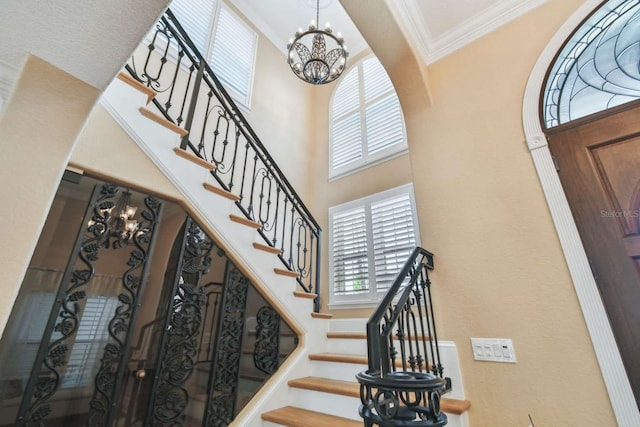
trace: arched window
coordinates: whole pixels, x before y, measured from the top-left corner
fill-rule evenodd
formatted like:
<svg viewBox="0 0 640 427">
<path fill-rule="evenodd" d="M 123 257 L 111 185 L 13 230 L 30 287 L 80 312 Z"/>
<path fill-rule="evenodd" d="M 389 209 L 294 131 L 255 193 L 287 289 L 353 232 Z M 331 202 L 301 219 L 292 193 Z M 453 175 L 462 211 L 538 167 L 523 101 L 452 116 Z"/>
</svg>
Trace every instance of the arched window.
<svg viewBox="0 0 640 427">
<path fill-rule="evenodd" d="M 334 93 L 330 108 L 331 126 L 330 157 L 329 178 L 339 177 L 406 152 L 407 148 L 406 135 L 402 111 L 396 92 L 385 70 L 375 56 L 369 56 L 352 67 L 339 83 Z"/>
<path fill-rule="evenodd" d="M 552 66 L 547 80 L 542 99 L 544 124 L 548 128 L 640 98 L 640 2 L 633 0 L 612 0 L 605 3 L 586 20 L 565 44 Z"/>
</svg>

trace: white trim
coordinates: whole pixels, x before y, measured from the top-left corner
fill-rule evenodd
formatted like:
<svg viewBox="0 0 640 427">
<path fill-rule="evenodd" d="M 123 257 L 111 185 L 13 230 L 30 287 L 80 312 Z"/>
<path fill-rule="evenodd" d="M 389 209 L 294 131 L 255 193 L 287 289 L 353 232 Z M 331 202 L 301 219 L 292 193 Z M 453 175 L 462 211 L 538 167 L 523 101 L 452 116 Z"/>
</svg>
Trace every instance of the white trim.
<svg viewBox="0 0 640 427">
<path fill-rule="evenodd" d="M 547 0 L 504 0 L 496 2 L 486 9 L 450 29 L 442 35 L 435 37 L 430 33 L 423 20 L 419 18 L 422 14 L 416 0 L 399 0 L 395 2 L 387 1 L 399 19 L 411 40 L 426 64 L 431 64 L 465 46 L 546 2 Z"/>
<path fill-rule="evenodd" d="M 563 25 L 553 37 L 537 60 L 528 81 L 523 102 L 523 125 L 527 143 L 545 195 L 558 235 L 600 367 L 618 425 L 622 427 L 633 427 L 640 426 L 640 415 L 598 290 L 595 282 L 579 235 L 550 153 L 541 125 L 539 115 L 539 97 L 547 69 L 558 51 L 573 31 L 592 10 L 600 4 L 602 0 L 587 0 Z"/>
<path fill-rule="evenodd" d="M 387 291 L 378 292 L 376 278 L 372 238 L 373 237 L 371 205 L 377 202 L 408 194 L 410 203 L 415 241 L 415 246 L 420 246 L 420 234 L 413 183 L 408 183 L 403 185 L 373 194 L 335 206 L 330 207 L 328 211 L 329 233 L 329 242 L 333 241 L 333 218 L 335 214 L 358 208 L 364 208 L 366 218 L 367 254 L 367 258 L 369 262 L 369 291 L 360 293 L 343 295 L 335 295 L 333 291 L 334 285 L 333 245 L 331 243 L 328 248 L 329 260 L 329 308 L 336 309 L 363 308 L 375 306 Z"/>
</svg>

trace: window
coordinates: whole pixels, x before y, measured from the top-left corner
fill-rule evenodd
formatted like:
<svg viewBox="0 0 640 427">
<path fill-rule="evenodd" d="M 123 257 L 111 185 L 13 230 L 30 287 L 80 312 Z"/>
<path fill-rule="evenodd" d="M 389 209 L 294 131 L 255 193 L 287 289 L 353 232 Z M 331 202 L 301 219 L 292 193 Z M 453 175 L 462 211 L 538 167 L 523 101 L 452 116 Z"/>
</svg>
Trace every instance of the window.
<svg viewBox="0 0 640 427">
<path fill-rule="evenodd" d="M 258 35 L 239 17 L 225 4 L 216 0 L 175 0 L 170 7 L 183 27 L 203 56 L 209 63 L 214 72 L 225 88 L 236 101 L 246 108 L 250 107 L 252 85 L 258 41 Z"/>
<path fill-rule="evenodd" d="M 407 148 L 406 136 L 402 112 L 396 92 L 385 70 L 375 56 L 370 56 L 353 66 L 340 82 L 335 91 L 331 105 L 330 178 L 335 178 L 355 171 L 406 152 Z"/>
<path fill-rule="evenodd" d="M 413 249 L 419 244 L 419 235 L 415 210 L 415 205 L 412 183 L 400 187 L 330 208 L 329 213 L 329 231 L 330 283 L 331 289 L 330 306 L 346 306 L 371 305 L 376 303 L 391 285 Z"/>
<path fill-rule="evenodd" d="M 635 100 L 640 98 L 640 71 L 638 67 L 640 52 L 638 48 L 640 7 L 637 1 L 623 0 L 612 0 L 602 4 L 580 27 L 571 37 L 560 52 L 551 67 L 543 96 L 544 103 L 543 108 L 544 124 L 549 128 Z"/>
</svg>

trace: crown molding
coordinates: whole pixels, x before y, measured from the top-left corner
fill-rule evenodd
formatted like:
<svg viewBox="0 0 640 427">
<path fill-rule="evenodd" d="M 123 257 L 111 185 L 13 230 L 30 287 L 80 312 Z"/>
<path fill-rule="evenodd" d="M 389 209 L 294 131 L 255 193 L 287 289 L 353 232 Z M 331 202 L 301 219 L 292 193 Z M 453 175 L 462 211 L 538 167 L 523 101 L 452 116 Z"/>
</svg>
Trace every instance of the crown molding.
<svg viewBox="0 0 640 427">
<path fill-rule="evenodd" d="M 516 18 L 536 8 L 549 0 L 501 0 L 490 7 L 455 26 L 440 36 L 435 37 L 430 33 L 423 20 L 419 18 L 421 12 L 417 4 L 417 0 L 400 0 L 396 2 L 388 2 L 395 11 L 408 37 L 422 57 L 426 64 L 431 64 L 461 48 Z"/>
</svg>

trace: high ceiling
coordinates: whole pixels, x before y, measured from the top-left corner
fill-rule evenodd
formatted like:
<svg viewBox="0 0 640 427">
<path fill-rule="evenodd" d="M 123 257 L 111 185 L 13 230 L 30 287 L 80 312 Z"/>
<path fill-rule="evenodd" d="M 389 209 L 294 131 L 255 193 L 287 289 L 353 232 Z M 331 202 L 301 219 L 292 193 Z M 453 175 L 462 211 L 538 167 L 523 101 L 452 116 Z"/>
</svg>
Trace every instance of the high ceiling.
<svg viewBox="0 0 640 427">
<path fill-rule="evenodd" d="M 54 3 L 35 0 L 0 0 L 4 4 L 0 19 L 0 33 L 4 41 L 0 46 L 0 110 L 14 83 L 24 54 L 30 52 L 41 57 L 66 71 L 99 88 L 104 88 L 115 73 L 113 64 L 121 64 L 148 27 L 168 0 L 148 2 L 148 8 L 136 8 L 134 12 L 121 5 L 127 0 L 109 0 L 109 10 L 94 7 L 97 0 L 86 2 L 86 7 L 62 7 L 57 3 L 70 4 L 75 0 L 60 0 Z M 430 64 L 548 0 L 361 0 L 362 2 L 385 1 L 425 63 Z M 234 4 L 277 46 L 284 52 L 288 41 L 299 27 L 307 27 L 316 14 L 316 0 L 226 0 Z M 340 4 L 339 0 L 320 0 L 320 25 L 330 22 L 335 32 L 341 32 L 351 54 L 356 54 L 366 48 L 366 43 Z M 111 29 L 124 20 L 141 24 L 127 27 L 114 33 Z M 117 54 L 111 51 L 119 47 Z"/>
<path fill-rule="evenodd" d="M 426 63 L 431 63 L 547 1 L 542 0 L 386 0 L 414 46 L 421 55 Z M 234 4 L 277 46 L 285 50 L 286 44 L 298 28 L 307 26 L 316 15 L 316 0 L 270 0 L 266 1 L 244 0 L 229 0 Z M 366 43 L 340 4 L 338 0 L 319 0 L 320 9 L 319 20 L 321 25 L 330 22 L 334 32 L 341 32 L 351 54 L 356 54 L 366 47 Z"/>
</svg>

